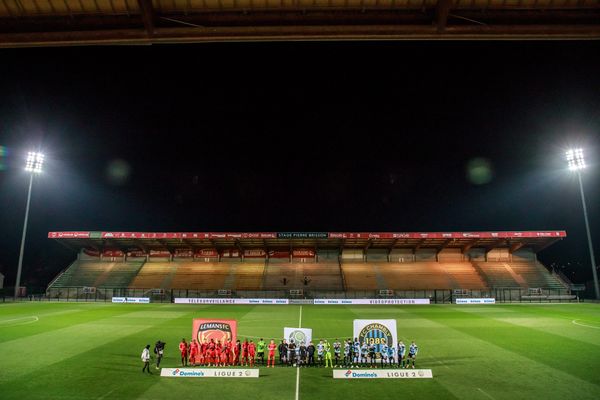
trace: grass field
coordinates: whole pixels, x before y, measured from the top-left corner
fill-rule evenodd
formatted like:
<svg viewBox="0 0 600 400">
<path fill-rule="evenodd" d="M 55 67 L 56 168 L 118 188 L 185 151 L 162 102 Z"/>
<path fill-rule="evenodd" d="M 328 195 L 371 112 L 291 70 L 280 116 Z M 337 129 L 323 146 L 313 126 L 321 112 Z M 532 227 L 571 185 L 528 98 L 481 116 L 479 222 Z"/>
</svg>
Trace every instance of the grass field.
<svg viewBox="0 0 600 400">
<path fill-rule="evenodd" d="M 0 399 L 235 399 L 287 400 L 302 399 L 404 399 L 600 399 L 600 305 L 592 304 L 499 305 L 359 306 L 265 306 L 141 304 L 55 303 L 0 304 Z M 353 318 L 397 318 L 399 339 L 417 341 L 420 347 L 418 367 L 433 369 L 434 379 L 418 380 L 332 380 L 331 371 L 323 368 L 301 369 L 299 375 L 299 391 L 296 395 L 297 368 L 261 369 L 260 379 L 228 380 L 224 378 L 198 379 L 162 379 L 154 369 L 154 375 L 142 375 L 140 356 L 143 346 L 161 339 L 167 343 L 163 367 L 178 367 L 177 345 L 182 337 L 191 337 L 191 321 L 193 317 L 230 318 L 238 320 L 239 336 L 282 337 L 284 326 L 297 326 L 302 311 L 302 326 L 312 328 L 314 338 L 351 337 Z"/>
</svg>

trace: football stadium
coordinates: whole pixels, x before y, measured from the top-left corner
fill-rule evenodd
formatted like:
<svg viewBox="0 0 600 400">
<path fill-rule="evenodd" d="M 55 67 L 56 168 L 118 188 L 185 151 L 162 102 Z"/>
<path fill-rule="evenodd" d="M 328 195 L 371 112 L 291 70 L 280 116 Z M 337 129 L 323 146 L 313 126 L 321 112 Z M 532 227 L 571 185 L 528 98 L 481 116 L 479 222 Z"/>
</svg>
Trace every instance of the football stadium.
<svg viewBox="0 0 600 400">
<path fill-rule="evenodd" d="M 580 301 L 576 285 L 539 261 L 536 254 L 567 236 L 565 231 L 505 232 L 369 233 L 299 232 L 221 233 L 79 232 L 49 232 L 48 238 L 77 252 L 77 258 L 51 281 L 44 296 L 2 305 L 0 346 L 9 366 L 0 376 L 2 399 L 39 398 L 138 398 L 142 399 L 189 398 L 339 399 L 366 396 L 370 398 L 467 399 L 564 398 L 597 399 L 600 395 L 600 382 L 597 377 L 600 333 L 600 309 L 598 304 Z M 185 349 L 185 361 L 179 344 L 183 340 L 196 343 L 249 341 L 279 344 L 287 338 L 290 354 L 274 351 L 274 369 L 251 351 L 255 365 L 240 365 L 239 352 L 222 363 L 207 365 L 208 358 L 193 366 L 194 350 Z M 399 364 L 396 348 L 401 341 L 407 346 L 419 346 L 411 365 Z M 312 363 L 290 346 L 295 337 L 301 347 L 313 342 L 317 349 Z M 143 373 L 140 353 L 149 344 L 149 368 Z M 158 368 L 155 343 L 162 342 L 163 354 Z M 358 341 L 356 358 L 343 346 Z M 324 366 L 328 352 L 335 365 Z M 329 347 L 341 342 L 340 351 Z"/>
</svg>

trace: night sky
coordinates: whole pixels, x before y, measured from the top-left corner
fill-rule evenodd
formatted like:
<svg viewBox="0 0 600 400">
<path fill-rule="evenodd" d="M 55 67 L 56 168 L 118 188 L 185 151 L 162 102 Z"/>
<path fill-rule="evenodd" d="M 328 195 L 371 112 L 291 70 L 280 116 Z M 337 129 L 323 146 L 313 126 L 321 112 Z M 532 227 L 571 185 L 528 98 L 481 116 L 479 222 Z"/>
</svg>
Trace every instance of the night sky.
<svg viewBox="0 0 600 400">
<path fill-rule="evenodd" d="M 20 49 L 0 50 L 0 146 L 5 146 L 0 179 L 0 271 L 7 276 L 6 286 L 14 285 L 28 180 L 23 168 L 26 151 L 39 148 L 48 156 L 43 175 L 35 179 L 23 278 L 30 286 L 44 286 L 76 256 L 45 236 L 52 230 L 174 231 L 386 231 L 567 230 L 568 238 L 539 254 L 544 263 L 568 264 L 575 281 L 585 281 L 591 276 L 577 180 L 565 169 L 564 150 L 570 146 L 584 147 L 588 164 L 584 179 L 597 257 L 600 251 L 600 175 L 596 165 L 600 151 L 600 42 L 547 42 L 230 43 L 226 44 Z"/>
</svg>

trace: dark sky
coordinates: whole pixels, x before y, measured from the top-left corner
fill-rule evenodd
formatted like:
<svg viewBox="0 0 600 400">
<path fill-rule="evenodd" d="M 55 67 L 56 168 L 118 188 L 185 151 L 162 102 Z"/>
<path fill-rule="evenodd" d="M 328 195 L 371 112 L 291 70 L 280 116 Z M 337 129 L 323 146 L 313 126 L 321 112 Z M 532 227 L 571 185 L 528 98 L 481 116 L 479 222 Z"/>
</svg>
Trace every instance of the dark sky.
<svg viewBox="0 0 600 400">
<path fill-rule="evenodd" d="M 41 148 L 48 157 L 44 173 L 34 183 L 24 274 L 28 283 L 43 284 L 75 256 L 45 237 L 49 230 L 213 231 L 428 231 L 566 229 L 570 237 L 542 253 L 544 262 L 573 263 L 581 279 L 587 279 L 589 264 L 577 180 L 564 169 L 564 150 L 571 145 L 584 146 L 589 167 L 584 176 L 596 249 L 600 249 L 600 195 L 597 162 L 600 149 L 600 42 L 549 42 L 248 43 L 154 46 L 20 49 L 0 50 L 0 143 L 8 149 L 0 179 L 0 270 L 13 285 L 27 189 L 22 157 L 28 149 Z M 490 182 L 475 185 L 466 175 L 470 160 L 484 157 L 493 171 Z M 120 180 L 106 171 L 124 164 L 130 173 Z"/>
</svg>

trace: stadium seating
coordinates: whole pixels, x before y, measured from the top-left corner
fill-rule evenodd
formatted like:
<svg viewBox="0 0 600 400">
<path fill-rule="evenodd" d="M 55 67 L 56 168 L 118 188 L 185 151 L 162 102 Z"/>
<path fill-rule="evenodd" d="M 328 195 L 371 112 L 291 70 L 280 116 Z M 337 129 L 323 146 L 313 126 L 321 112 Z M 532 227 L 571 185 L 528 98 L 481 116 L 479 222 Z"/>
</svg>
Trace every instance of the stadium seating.
<svg viewBox="0 0 600 400">
<path fill-rule="evenodd" d="M 489 283 L 491 287 L 508 287 L 564 289 L 564 287 L 556 276 L 551 274 L 545 267 L 538 262 L 533 261 L 531 262 L 484 262 L 476 263 L 479 269 Z"/>
<path fill-rule="evenodd" d="M 144 265 L 129 286 L 131 288 L 144 288 L 149 289 L 162 288 L 166 288 L 170 287 L 170 278 L 172 278 L 176 270 L 176 263 L 167 263 L 149 262 Z"/>
<path fill-rule="evenodd" d="M 106 262 L 82 260 L 76 261 L 51 284 L 50 288 L 94 286 L 99 288 L 166 289 L 214 290 L 225 289 L 233 291 L 287 291 L 291 289 L 330 291 L 368 291 L 385 289 L 402 290 L 447 289 L 530 288 L 565 289 L 560 280 L 537 261 L 499 262 L 470 262 L 458 261 L 435 262 L 429 261 L 401 262 L 346 260 L 340 264 L 338 260 L 328 259 L 318 262 L 301 263 L 297 262 L 290 263 L 288 259 L 254 260 L 249 261 L 199 262 L 189 261 L 155 262 L 134 261 L 122 262 Z M 304 283 L 304 277 L 308 277 L 308 283 Z"/>
<path fill-rule="evenodd" d="M 216 290 L 224 288 L 225 281 L 230 274 L 231 263 L 207 263 L 185 262 L 178 263 L 173 263 L 175 266 L 175 273 L 170 284 L 170 288 L 175 289 L 187 289 L 210 290 Z"/>
<path fill-rule="evenodd" d="M 51 287 L 55 288 L 68 287 L 81 287 L 86 286 L 104 288 L 110 288 L 127 287 L 134 278 L 142 266 L 144 262 L 123 262 L 119 263 L 111 262 L 89 261 L 76 261 L 57 279 L 52 283 Z"/>
<path fill-rule="evenodd" d="M 343 290 L 342 278 L 339 263 L 335 262 L 303 263 L 293 263 L 277 261 L 273 262 L 270 261 L 266 267 L 263 283 L 263 289 L 268 290 L 305 289 L 332 290 Z M 309 278 L 307 286 L 303 283 L 304 276 Z M 286 284 L 283 283 L 283 278 L 286 278 Z"/>
</svg>

